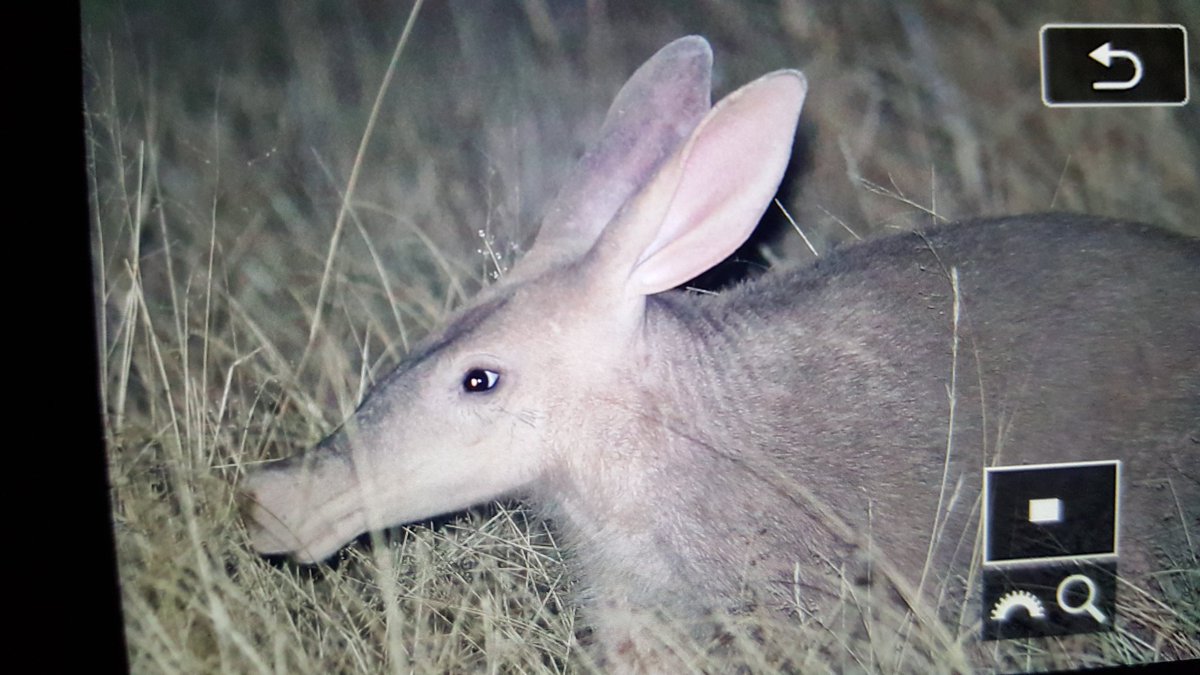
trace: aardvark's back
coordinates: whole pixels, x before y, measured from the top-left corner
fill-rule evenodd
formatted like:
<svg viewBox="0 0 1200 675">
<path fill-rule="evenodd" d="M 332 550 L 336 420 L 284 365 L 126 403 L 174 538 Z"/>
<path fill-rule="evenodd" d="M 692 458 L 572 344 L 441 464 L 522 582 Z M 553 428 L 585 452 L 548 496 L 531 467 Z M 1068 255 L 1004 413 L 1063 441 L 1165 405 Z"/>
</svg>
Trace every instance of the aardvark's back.
<svg viewBox="0 0 1200 675">
<path fill-rule="evenodd" d="M 704 343 L 687 369 L 675 361 L 664 372 L 709 373 L 709 377 L 671 380 L 687 416 L 662 422 L 675 433 L 693 437 L 700 452 L 675 470 L 662 466 L 660 475 L 677 476 L 680 484 L 656 485 L 645 503 L 681 502 L 658 541 L 674 540 L 674 559 L 691 565 L 679 578 L 730 590 L 759 575 L 787 581 L 801 560 L 801 585 L 816 593 L 835 593 L 834 566 L 808 563 L 814 560 L 843 561 L 848 545 L 868 543 L 880 552 L 871 563 L 889 565 L 914 589 L 920 582 L 936 521 L 938 527 L 925 588 L 959 584 L 975 552 L 983 466 L 1117 459 L 1124 461 L 1121 575 L 1147 585 L 1146 573 L 1168 569 L 1167 559 L 1193 568 L 1200 502 L 1200 243 L 1150 228 L 1076 216 L 1048 215 L 984 221 L 878 240 L 850 248 L 810 267 L 775 275 L 704 301 L 675 294 L 651 304 L 653 317 Z"/>
</svg>

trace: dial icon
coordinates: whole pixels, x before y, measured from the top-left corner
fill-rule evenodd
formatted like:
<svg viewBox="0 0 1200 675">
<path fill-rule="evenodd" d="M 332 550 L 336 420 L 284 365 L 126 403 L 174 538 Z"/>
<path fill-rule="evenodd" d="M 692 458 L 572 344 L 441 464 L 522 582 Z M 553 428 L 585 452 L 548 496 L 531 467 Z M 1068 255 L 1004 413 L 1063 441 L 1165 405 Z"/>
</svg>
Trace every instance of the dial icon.
<svg viewBox="0 0 1200 675">
<path fill-rule="evenodd" d="M 1032 619 L 1043 619 L 1047 616 L 1042 602 L 1030 592 L 1022 590 L 1015 590 L 1003 595 L 993 606 L 990 618 L 994 621 L 1006 621 L 1014 608 L 1021 606 Z"/>
</svg>

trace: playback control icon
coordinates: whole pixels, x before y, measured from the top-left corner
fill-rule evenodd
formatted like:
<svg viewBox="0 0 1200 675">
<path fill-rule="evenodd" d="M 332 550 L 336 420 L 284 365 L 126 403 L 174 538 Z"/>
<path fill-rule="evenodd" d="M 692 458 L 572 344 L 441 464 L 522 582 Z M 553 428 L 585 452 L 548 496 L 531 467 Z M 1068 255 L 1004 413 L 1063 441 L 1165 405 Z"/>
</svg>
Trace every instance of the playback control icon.
<svg viewBox="0 0 1200 675">
<path fill-rule="evenodd" d="M 983 639 L 1034 637 L 1112 630 L 1116 603 L 1121 464 L 1116 461 L 986 468 L 984 482 Z"/>
<path fill-rule="evenodd" d="M 1187 104 L 1189 82 L 1187 30 L 1180 24 L 1047 24 L 1041 28 L 1040 42 L 1042 98 L 1045 105 L 1055 107 L 1143 106 L 1179 106 Z"/>
</svg>

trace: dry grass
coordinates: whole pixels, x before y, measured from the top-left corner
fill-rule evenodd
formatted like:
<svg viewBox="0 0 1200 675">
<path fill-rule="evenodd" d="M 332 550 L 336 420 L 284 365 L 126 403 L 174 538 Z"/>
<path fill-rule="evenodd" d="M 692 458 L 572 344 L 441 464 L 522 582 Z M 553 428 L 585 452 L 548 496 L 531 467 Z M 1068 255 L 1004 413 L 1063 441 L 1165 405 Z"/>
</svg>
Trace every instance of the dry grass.
<svg viewBox="0 0 1200 675">
<path fill-rule="evenodd" d="M 232 490 L 248 464 L 308 447 L 345 418 L 367 389 L 401 359 L 410 344 L 520 252 L 549 197 L 624 78 L 657 47 L 684 33 L 703 33 L 714 43 L 718 95 L 774 67 L 802 67 L 812 83 L 797 161 L 781 200 L 818 249 L 849 237 L 966 215 L 1061 209 L 1144 219 L 1195 232 L 1200 204 L 1196 108 L 1053 112 L 1042 107 L 1037 89 L 1036 29 L 1043 21 L 1115 17 L 1075 2 L 1066 16 L 1049 3 L 970 4 L 932 0 L 897 9 L 874 2 L 762 2 L 752 11 L 731 3 L 559 3 L 528 0 L 487 5 L 428 3 L 417 19 L 363 153 L 356 153 L 411 5 L 407 3 L 205 3 L 84 3 L 84 31 L 101 371 L 119 565 L 131 664 L 134 672 L 587 672 L 569 597 L 571 583 L 550 531 L 514 507 L 489 507 L 435 527 L 415 526 L 343 552 L 334 565 L 308 569 L 265 562 L 248 550 Z M 1164 645 L 1120 635 L 1085 645 L 1073 640 L 974 645 L 971 636 L 915 628 L 905 635 L 874 634 L 849 611 L 840 626 L 731 626 L 723 643 L 696 647 L 705 658 L 732 652 L 753 670 L 953 672 L 981 656 L 1003 671 L 1153 659 L 1163 653 L 1200 655 L 1194 635 L 1163 632 Z M 1200 10 L 1183 1 L 1125 4 L 1124 18 L 1200 25 Z M 783 218 L 756 244 L 769 261 L 811 256 Z M 1180 597 L 1197 597 L 1198 579 L 1173 576 Z M 1200 625 L 1195 608 L 1181 625 Z"/>
</svg>

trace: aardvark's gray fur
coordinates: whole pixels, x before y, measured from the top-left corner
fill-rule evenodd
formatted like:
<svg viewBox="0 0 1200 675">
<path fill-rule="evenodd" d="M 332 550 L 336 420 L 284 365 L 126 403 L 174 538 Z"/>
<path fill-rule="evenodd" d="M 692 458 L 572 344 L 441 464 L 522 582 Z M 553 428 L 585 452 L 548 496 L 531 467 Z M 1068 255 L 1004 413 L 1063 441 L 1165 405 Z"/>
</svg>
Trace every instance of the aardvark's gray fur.
<svg viewBox="0 0 1200 675">
<path fill-rule="evenodd" d="M 507 495 L 523 496 L 543 509 L 562 531 L 585 589 L 582 600 L 611 666 L 654 668 L 657 649 L 627 614 L 647 609 L 685 620 L 755 605 L 782 609 L 799 596 L 805 609 L 820 614 L 845 582 L 886 575 L 907 604 L 959 608 L 976 595 L 963 581 L 978 547 L 979 498 L 983 466 L 1108 459 L 1124 461 L 1121 573 L 1148 588 L 1166 553 L 1194 567 L 1200 497 L 1200 243 L 1141 225 L 1062 215 L 1023 216 L 955 225 L 858 244 L 806 268 L 772 274 L 714 297 L 671 290 L 726 257 L 745 240 L 770 202 L 787 162 L 806 83 L 794 70 L 771 73 L 709 108 L 709 45 L 696 36 L 670 43 L 635 74 L 614 102 L 598 140 L 549 209 L 534 247 L 510 274 L 482 292 L 381 384 L 347 424 L 311 451 L 252 472 L 245 486 L 252 543 L 260 551 L 319 561 L 365 530 L 418 520 Z"/>
</svg>

